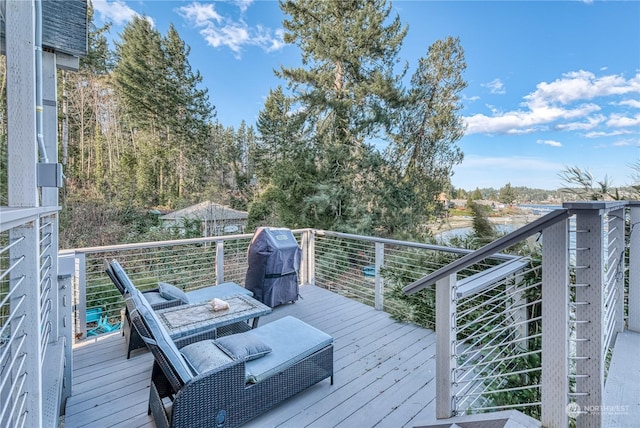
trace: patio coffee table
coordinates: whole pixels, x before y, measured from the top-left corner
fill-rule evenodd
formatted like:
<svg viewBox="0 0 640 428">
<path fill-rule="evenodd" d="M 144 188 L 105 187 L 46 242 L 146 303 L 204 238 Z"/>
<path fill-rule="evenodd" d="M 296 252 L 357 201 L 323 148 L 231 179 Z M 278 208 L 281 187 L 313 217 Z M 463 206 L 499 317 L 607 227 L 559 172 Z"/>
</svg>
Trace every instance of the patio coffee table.
<svg viewBox="0 0 640 428">
<path fill-rule="evenodd" d="M 248 321 L 252 319 L 251 329 L 258 326 L 259 317 L 270 313 L 273 309 L 246 295 L 237 295 L 224 298 L 231 308 L 219 311 L 214 311 L 208 301 L 156 310 L 156 314 L 173 340 L 208 331 L 215 330 L 217 336 L 221 335 L 219 329 L 224 327 L 243 326 L 243 329 L 232 329 L 231 332 L 238 332 L 249 329 Z"/>
</svg>

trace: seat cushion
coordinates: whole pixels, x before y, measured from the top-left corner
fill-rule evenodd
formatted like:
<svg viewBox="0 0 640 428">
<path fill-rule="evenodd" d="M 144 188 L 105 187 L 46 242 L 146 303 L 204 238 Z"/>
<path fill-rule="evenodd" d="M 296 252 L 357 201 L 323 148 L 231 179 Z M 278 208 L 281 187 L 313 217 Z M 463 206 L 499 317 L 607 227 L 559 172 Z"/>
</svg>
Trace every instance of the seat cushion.
<svg viewBox="0 0 640 428">
<path fill-rule="evenodd" d="M 167 303 L 167 299 L 163 297 L 162 296 L 159 291 L 146 291 L 142 293 L 144 297 L 149 302 L 152 307 L 157 304 L 165 304 Z"/>
<path fill-rule="evenodd" d="M 246 363 L 246 379 L 248 383 L 256 383 L 278 373 L 331 344 L 334 340 L 331 336 L 313 327 L 294 317 L 287 316 L 250 331 L 273 351 L 262 357 Z"/>
<path fill-rule="evenodd" d="M 181 301 L 185 304 L 189 304 L 189 299 L 184 291 L 175 286 L 174 285 L 162 282 L 158 282 L 158 288 L 160 295 L 164 298 L 168 300 L 174 300 L 176 299 Z"/>
<path fill-rule="evenodd" d="M 233 362 L 233 359 L 220 349 L 213 340 L 205 340 L 187 345 L 180 350 L 184 358 L 195 374 L 201 374 L 217 368 L 227 364 Z"/>
</svg>

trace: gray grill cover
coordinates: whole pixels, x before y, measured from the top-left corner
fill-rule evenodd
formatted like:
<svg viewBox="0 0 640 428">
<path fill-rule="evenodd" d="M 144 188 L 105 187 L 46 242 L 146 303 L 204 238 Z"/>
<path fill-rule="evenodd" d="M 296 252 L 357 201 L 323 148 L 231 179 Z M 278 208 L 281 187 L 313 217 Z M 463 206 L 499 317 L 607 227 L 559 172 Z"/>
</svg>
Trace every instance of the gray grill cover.
<svg viewBox="0 0 640 428">
<path fill-rule="evenodd" d="M 257 229 L 249 246 L 248 253 L 248 268 L 245 283 L 245 288 L 253 292 L 256 299 L 269 306 L 274 307 L 284 303 L 296 301 L 299 295 L 298 280 L 298 272 L 300 268 L 301 250 L 291 230 L 283 228 L 274 228 L 262 227 Z"/>
</svg>

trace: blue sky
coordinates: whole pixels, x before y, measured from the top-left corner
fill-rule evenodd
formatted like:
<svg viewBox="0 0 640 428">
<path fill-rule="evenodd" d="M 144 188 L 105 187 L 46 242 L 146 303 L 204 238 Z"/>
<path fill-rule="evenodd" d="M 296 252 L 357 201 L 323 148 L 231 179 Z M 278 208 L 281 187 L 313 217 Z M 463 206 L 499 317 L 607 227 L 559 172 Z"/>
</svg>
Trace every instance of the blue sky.
<svg viewBox="0 0 640 428">
<path fill-rule="evenodd" d="M 634 170 L 630 167 L 640 160 L 640 1 L 394 1 L 392 15 L 396 14 L 410 27 L 399 56 L 410 64 L 407 81 L 431 44 L 450 35 L 460 37 L 467 63 L 462 114 L 467 125 L 467 133 L 458 144 L 466 155 L 462 164 L 454 167 L 453 186 L 470 190 L 480 187 L 523 186 L 552 189 L 564 185 L 558 174 L 569 165 L 589 170 L 598 181 L 607 177 L 615 187 L 633 183 Z M 270 89 L 287 83 L 274 76 L 273 69 L 301 64 L 297 47 L 283 43 L 282 14 L 276 1 L 241 0 L 228 2 L 141 0 L 93 0 L 97 26 L 106 21 L 113 22 L 112 34 L 115 38 L 134 14 L 147 16 L 162 34 L 173 24 L 191 49 L 190 64 L 201 73 L 220 122 L 225 125 L 237 127 L 242 120 L 253 125 Z"/>
</svg>

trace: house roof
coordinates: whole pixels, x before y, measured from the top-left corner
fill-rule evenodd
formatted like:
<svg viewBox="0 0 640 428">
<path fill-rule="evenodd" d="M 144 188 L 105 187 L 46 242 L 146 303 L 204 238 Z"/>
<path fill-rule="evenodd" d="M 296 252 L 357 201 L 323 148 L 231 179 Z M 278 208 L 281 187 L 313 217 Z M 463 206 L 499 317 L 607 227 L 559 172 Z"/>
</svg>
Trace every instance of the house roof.
<svg viewBox="0 0 640 428">
<path fill-rule="evenodd" d="M 184 218 L 190 219 L 211 220 L 221 221 L 224 220 L 246 220 L 248 217 L 248 212 L 236 210 L 226 206 L 209 201 L 205 201 L 195 205 L 164 215 L 159 218 L 162 220 L 178 220 Z"/>
</svg>

